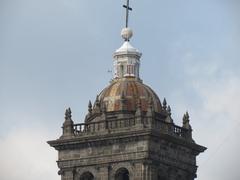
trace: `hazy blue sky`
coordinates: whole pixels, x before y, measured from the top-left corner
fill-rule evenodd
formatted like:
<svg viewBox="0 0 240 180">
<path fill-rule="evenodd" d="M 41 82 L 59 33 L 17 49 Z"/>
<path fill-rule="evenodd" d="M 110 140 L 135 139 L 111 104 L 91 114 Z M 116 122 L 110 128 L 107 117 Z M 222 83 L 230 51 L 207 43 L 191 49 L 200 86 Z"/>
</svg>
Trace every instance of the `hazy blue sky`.
<svg viewBox="0 0 240 180">
<path fill-rule="evenodd" d="M 112 70 L 112 53 L 121 46 L 122 40 L 119 34 L 124 24 L 124 10 L 122 6 L 124 0 L 4 0 L 0 0 L 0 137 L 0 180 L 37 180 L 44 179 L 58 180 L 56 160 L 58 153 L 46 144 L 47 140 L 58 138 L 61 134 L 61 126 L 63 122 L 65 108 L 71 106 L 73 113 L 74 122 L 82 122 L 86 113 L 89 99 L 94 100 L 97 94 L 107 85 L 112 77 L 108 70 Z M 191 117 L 191 123 L 194 130 L 193 135 L 197 143 L 207 146 L 208 150 L 197 159 L 199 167 L 197 180 L 240 180 L 240 174 L 238 168 L 240 164 L 239 148 L 240 124 L 240 30 L 240 5 L 238 0 L 184 0 L 132 0 L 131 4 L 134 9 L 130 17 L 130 25 L 134 32 L 134 36 L 131 43 L 143 53 L 141 61 L 141 78 L 156 91 L 162 101 L 165 96 L 172 108 L 174 121 L 180 125 L 183 113 L 188 110 Z"/>
</svg>

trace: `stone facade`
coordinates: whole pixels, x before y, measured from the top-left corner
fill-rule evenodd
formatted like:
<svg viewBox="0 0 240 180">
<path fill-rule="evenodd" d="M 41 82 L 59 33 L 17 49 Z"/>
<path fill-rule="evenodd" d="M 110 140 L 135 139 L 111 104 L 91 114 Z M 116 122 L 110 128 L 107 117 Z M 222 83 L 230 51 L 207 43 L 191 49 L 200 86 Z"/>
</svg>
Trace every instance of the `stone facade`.
<svg viewBox="0 0 240 180">
<path fill-rule="evenodd" d="M 63 127 L 63 134 L 59 139 L 47 142 L 59 152 L 58 166 L 60 170 L 61 180 L 83 180 L 87 179 L 102 180 L 156 180 L 193 180 L 196 176 L 197 167 L 196 164 L 196 157 L 199 153 L 204 151 L 205 147 L 199 146 L 192 140 L 191 129 L 187 129 L 183 127 L 176 126 L 173 122 L 168 122 L 170 117 L 168 112 L 163 110 L 162 113 L 148 112 L 137 114 L 137 112 L 105 112 L 93 113 L 86 117 L 97 119 L 97 121 L 88 122 L 80 124 L 74 124 L 71 117 L 71 110 L 67 108 L 65 120 Z"/>
</svg>

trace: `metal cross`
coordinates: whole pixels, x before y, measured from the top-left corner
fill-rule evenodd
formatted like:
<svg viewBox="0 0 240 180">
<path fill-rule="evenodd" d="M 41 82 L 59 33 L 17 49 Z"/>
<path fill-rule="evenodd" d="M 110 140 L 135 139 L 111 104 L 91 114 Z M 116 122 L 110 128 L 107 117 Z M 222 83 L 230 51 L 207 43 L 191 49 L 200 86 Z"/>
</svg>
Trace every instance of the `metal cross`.
<svg viewBox="0 0 240 180">
<path fill-rule="evenodd" d="M 132 9 L 133 8 L 129 7 L 129 0 L 127 0 L 127 5 L 123 5 L 124 8 L 126 8 L 126 29 L 128 27 L 129 15 L 129 11 L 132 11 Z"/>
</svg>

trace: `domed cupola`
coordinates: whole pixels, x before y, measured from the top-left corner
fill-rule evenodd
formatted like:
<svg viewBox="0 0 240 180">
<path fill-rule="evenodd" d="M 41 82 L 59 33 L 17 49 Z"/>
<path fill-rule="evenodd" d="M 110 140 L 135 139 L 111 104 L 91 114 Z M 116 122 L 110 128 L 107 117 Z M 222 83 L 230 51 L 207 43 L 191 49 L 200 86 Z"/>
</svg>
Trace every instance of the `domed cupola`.
<svg viewBox="0 0 240 180">
<path fill-rule="evenodd" d="M 137 49 L 131 45 L 130 40 L 133 35 L 133 31 L 128 26 L 128 12 L 130 9 L 128 0 L 126 8 L 124 5 L 127 11 L 126 16 L 126 25 L 121 32 L 121 36 L 124 41 L 121 47 L 116 50 L 113 54 L 114 77 L 109 86 L 108 86 L 98 95 L 93 107 L 90 108 L 90 115 L 96 114 L 100 114 L 103 112 L 126 112 L 130 113 L 139 112 L 145 112 L 149 111 L 158 113 L 165 112 L 158 97 L 154 91 L 148 86 L 144 84 L 141 79 L 139 74 L 140 64 L 140 60 L 142 53 Z"/>
<path fill-rule="evenodd" d="M 140 59 L 142 55 L 140 51 L 133 47 L 130 43 L 130 39 L 133 35 L 133 31 L 127 27 L 121 31 L 121 35 L 124 40 L 124 42 L 122 46 L 114 52 L 113 56 L 114 58 L 114 78 L 111 82 L 109 86 L 104 89 L 98 96 L 97 100 L 96 100 L 94 108 L 99 108 L 107 112 L 114 112 L 123 111 L 134 112 L 138 109 L 143 112 L 147 112 L 150 107 L 155 112 L 160 113 L 162 110 L 162 106 L 160 101 L 158 97 L 154 91 L 148 86 L 142 83 L 139 74 L 140 63 Z"/>
<path fill-rule="evenodd" d="M 142 81 L 137 81 L 136 79 L 129 77 L 128 78 L 116 79 L 112 81 L 110 85 L 101 92 L 99 96 L 100 102 L 102 106 L 105 106 L 107 112 L 120 111 L 132 111 L 130 112 L 136 111 L 140 106 L 141 111 L 146 112 L 150 106 L 153 108 L 153 111 L 159 113 L 161 112 L 162 107 L 159 99 L 155 92 L 149 87 L 141 82 Z"/>
</svg>

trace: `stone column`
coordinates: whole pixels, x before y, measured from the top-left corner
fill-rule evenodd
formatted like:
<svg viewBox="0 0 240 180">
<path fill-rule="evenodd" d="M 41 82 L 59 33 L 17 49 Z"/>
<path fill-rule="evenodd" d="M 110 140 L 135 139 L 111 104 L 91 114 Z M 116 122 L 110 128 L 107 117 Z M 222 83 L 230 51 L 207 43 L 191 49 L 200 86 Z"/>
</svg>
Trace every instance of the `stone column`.
<svg viewBox="0 0 240 180">
<path fill-rule="evenodd" d="M 109 177 L 109 166 L 104 166 L 99 168 L 99 173 L 98 177 L 94 177 L 97 179 L 95 180 L 110 180 Z"/>
<path fill-rule="evenodd" d="M 144 180 L 144 170 L 145 168 L 143 163 L 135 163 L 134 168 L 133 176 L 132 179 L 135 180 Z"/>
<path fill-rule="evenodd" d="M 155 166 L 151 164 L 147 164 L 145 165 L 146 169 L 146 176 L 144 180 L 157 180 L 157 170 Z"/>
<path fill-rule="evenodd" d="M 68 170 L 63 172 L 62 172 L 61 176 L 61 180 L 74 180 L 74 172 L 72 170 Z"/>
</svg>

